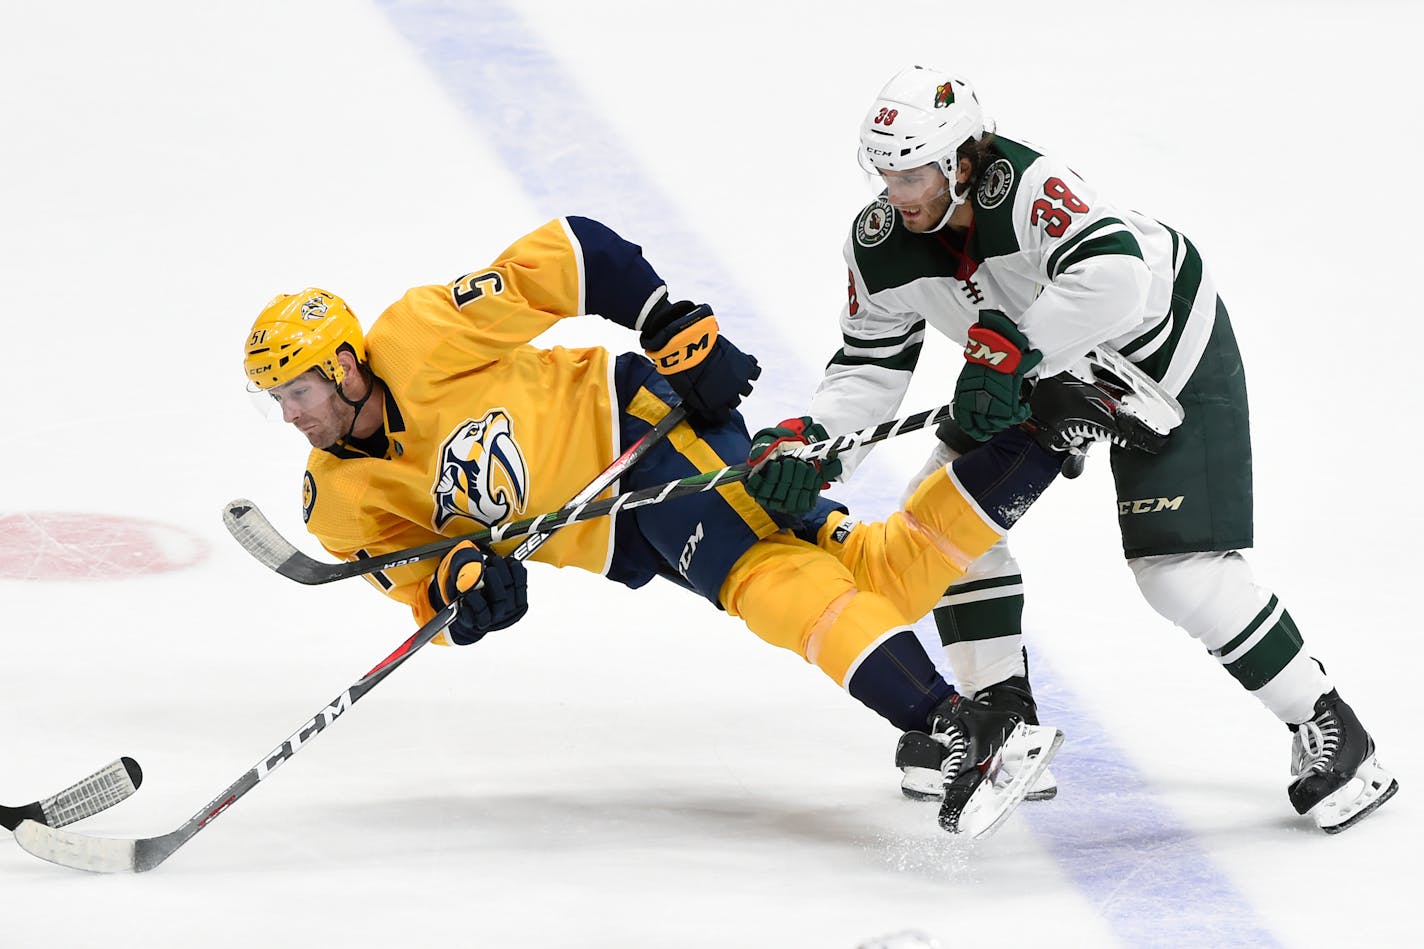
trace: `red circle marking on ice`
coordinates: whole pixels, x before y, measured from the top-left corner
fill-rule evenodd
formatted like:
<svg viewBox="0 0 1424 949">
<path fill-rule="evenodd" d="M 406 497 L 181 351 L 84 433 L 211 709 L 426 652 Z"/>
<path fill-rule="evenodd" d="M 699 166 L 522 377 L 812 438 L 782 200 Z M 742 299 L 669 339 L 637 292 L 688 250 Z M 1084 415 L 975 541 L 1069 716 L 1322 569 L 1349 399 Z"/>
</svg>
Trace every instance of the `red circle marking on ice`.
<svg viewBox="0 0 1424 949">
<path fill-rule="evenodd" d="M 76 580 L 111 579 L 168 572 L 188 568 L 204 560 L 209 554 L 207 542 L 182 528 L 149 520 L 111 515 L 70 512 L 31 512 L 0 515 L 0 578 L 35 580 Z"/>
</svg>

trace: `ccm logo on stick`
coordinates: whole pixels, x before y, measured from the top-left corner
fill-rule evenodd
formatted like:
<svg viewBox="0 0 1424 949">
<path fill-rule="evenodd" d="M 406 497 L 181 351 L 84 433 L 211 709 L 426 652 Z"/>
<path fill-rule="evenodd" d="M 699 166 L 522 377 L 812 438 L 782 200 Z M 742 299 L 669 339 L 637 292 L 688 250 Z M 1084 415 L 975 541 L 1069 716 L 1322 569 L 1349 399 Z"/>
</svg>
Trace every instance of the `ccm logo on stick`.
<svg viewBox="0 0 1424 949">
<path fill-rule="evenodd" d="M 270 753 L 266 760 L 257 766 L 258 781 L 262 780 L 294 754 L 305 742 L 320 732 L 352 706 L 351 694 L 349 690 L 317 715 Z"/>
</svg>

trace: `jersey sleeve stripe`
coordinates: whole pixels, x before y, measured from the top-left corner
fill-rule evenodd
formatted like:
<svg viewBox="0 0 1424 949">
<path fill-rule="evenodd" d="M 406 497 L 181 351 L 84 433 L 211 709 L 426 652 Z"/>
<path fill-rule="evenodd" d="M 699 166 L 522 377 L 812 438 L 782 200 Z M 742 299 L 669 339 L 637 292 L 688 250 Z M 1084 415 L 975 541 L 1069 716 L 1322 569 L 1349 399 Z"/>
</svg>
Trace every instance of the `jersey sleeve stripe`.
<svg viewBox="0 0 1424 949">
<path fill-rule="evenodd" d="M 1154 353 L 1170 338 L 1175 327 L 1175 316 L 1169 311 L 1166 317 L 1150 329 L 1119 348 L 1119 353 L 1136 361 L 1146 358 Z"/>
<path fill-rule="evenodd" d="M 1105 231 L 1109 233 L 1126 232 L 1130 233 L 1122 220 L 1115 217 L 1107 217 L 1091 224 L 1061 244 L 1048 258 L 1045 264 L 1045 272 L 1050 279 L 1058 275 L 1065 267 L 1062 263 L 1064 257 L 1071 254 L 1085 241 L 1091 237 L 1101 237 Z"/>
<path fill-rule="evenodd" d="M 1057 270 L 1052 272 L 1053 277 L 1059 276 L 1073 266 L 1090 258 L 1107 255 L 1126 256 L 1143 259 L 1142 251 L 1135 237 L 1126 229 L 1081 242 L 1069 253 L 1060 259 Z"/>
<path fill-rule="evenodd" d="M 828 365 L 855 366 L 877 366 L 886 369 L 911 372 L 917 364 L 922 347 L 922 343 L 916 343 L 895 354 L 886 356 L 851 355 L 844 350 L 837 351 L 831 358 Z"/>
<path fill-rule="evenodd" d="M 848 333 L 843 333 L 843 340 L 847 348 L 863 349 L 876 349 L 911 342 L 917 342 L 923 340 L 925 321 L 921 320 L 915 323 L 909 331 L 895 336 L 873 337 L 854 336 Z"/>
</svg>

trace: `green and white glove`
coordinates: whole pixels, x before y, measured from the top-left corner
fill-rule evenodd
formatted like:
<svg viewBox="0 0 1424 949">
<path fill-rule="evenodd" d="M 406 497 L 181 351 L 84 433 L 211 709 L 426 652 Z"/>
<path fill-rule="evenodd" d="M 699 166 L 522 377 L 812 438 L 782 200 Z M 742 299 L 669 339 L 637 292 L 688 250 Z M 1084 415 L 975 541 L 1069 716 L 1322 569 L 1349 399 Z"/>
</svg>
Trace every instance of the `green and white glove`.
<svg viewBox="0 0 1424 949">
<path fill-rule="evenodd" d="M 815 461 L 783 456 L 767 458 L 780 446 L 787 445 L 792 448 L 829 438 L 826 429 L 808 416 L 784 420 L 776 426 L 760 429 L 753 438 L 748 456 L 748 463 L 762 465 L 745 480 L 745 487 L 756 501 L 769 510 L 798 515 L 809 513 L 813 508 L 821 490 L 829 486 L 829 480 L 839 477 L 842 467 L 840 460 L 833 458 Z"/>
<path fill-rule="evenodd" d="M 964 352 L 966 363 L 958 378 L 953 403 L 955 421 L 963 431 L 978 441 L 986 441 L 1000 431 L 1025 421 L 1031 413 L 1026 375 L 1042 361 L 1042 353 L 1030 347 L 1028 338 L 1000 311 L 986 310 L 980 313 L 979 321 L 970 328 Z"/>
</svg>

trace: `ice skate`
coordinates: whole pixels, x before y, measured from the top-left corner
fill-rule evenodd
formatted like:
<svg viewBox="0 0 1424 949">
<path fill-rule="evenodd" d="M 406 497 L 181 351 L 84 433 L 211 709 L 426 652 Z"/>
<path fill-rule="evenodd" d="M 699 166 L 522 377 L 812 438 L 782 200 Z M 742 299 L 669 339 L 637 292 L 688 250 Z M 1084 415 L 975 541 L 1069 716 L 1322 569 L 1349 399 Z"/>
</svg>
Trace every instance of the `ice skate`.
<svg viewBox="0 0 1424 949">
<path fill-rule="evenodd" d="M 1377 760 L 1374 743 L 1350 707 L 1333 690 L 1317 699 L 1311 720 L 1291 727 L 1293 732 L 1291 770 L 1293 779 L 1288 789 L 1289 798 L 1297 813 L 1310 815 L 1325 833 L 1339 833 L 1366 817 L 1396 793 L 1399 783 Z"/>
<path fill-rule="evenodd" d="M 1157 453 L 1165 446 L 1168 435 L 1185 417 L 1179 402 L 1129 361 L 1105 347 L 1097 347 L 1070 370 L 1036 381 L 1029 399 L 1033 414 L 1025 426 L 1044 447 L 1071 455 L 1064 471 L 1071 477 L 1081 470 L 1083 456 L 1094 441 L 1106 441 L 1120 447 Z"/>
<path fill-rule="evenodd" d="M 957 695 L 931 715 L 930 739 L 944 748 L 938 776 L 942 786 L 939 824 L 947 831 L 976 839 L 992 834 L 1005 821 L 1039 779 L 1061 743 L 1062 733 L 1050 727 L 1026 725 L 1017 713 L 998 709 Z"/>
<path fill-rule="evenodd" d="M 946 745 L 925 732 L 911 731 L 902 735 L 896 750 L 895 763 L 902 771 L 901 789 L 904 795 L 914 801 L 943 801 L 944 783 L 942 769 L 948 750 Z M 1034 699 L 1026 676 L 1014 676 L 976 693 L 975 700 L 1000 710 L 1017 713 L 1027 725 L 1039 726 Z M 1029 801 L 1051 800 L 1058 792 L 1056 779 L 1050 770 L 1045 769 L 1033 783 L 1025 797 Z"/>
<path fill-rule="evenodd" d="M 1025 724 L 1036 727 L 1040 724 L 1036 710 L 1036 705 L 1027 676 L 1013 676 L 979 691 L 975 697 L 976 701 L 987 704 L 993 708 L 1015 712 L 1020 715 Z M 1033 801 L 1050 800 L 1057 795 L 1058 789 L 1056 780 L 1051 771 L 1045 768 L 1034 782 L 1024 800 Z"/>
</svg>

